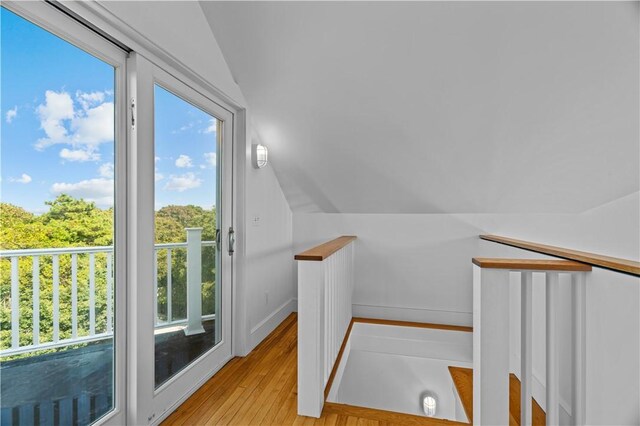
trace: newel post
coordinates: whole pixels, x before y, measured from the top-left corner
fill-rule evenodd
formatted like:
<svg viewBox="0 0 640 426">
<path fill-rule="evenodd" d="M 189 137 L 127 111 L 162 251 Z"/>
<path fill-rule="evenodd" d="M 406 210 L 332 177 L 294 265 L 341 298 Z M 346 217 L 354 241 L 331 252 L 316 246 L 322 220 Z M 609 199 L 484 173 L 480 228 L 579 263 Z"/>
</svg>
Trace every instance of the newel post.
<svg viewBox="0 0 640 426">
<path fill-rule="evenodd" d="M 473 271 L 473 425 L 509 425 L 509 270 L 495 269 L 482 268 L 474 263 Z"/>
<path fill-rule="evenodd" d="M 324 357 L 325 351 L 324 345 L 325 341 L 324 328 L 325 322 L 324 313 L 325 290 L 324 261 L 300 261 L 298 265 L 298 403 L 298 415 L 320 418 L 324 403 L 324 366 L 326 361 Z"/>
<path fill-rule="evenodd" d="M 185 335 L 190 335 L 202 333 L 205 331 L 202 325 L 202 270 L 201 266 L 202 258 L 202 228 L 186 228 L 187 236 L 187 327 L 184 329 Z"/>
</svg>

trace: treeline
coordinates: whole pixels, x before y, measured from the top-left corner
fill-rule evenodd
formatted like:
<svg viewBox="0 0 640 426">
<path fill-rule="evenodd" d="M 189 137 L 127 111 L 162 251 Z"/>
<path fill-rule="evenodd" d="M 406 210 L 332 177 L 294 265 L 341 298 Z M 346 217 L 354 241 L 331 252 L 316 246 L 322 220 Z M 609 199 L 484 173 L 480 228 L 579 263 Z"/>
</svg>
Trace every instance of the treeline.
<svg viewBox="0 0 640 426">
<path fill-rule="evenodd" d="M 73 247 L 112 246 L 114 237 L 113 218 L 113 209 L 101 209 L 93 203 L 63 194 L 46 203 L 50 208 L 43 215 L 35 215 L 18 206 L 0 202 L 0 250 Z M 194 205 L 181 206 L 172 205 L 161 208 L 155 214 L 156 243 L 186 242 L 186 227 L 203 227 L 203 241 L 215 240 L 216 218 L 215 209 L 208 210 Z M 30 345 L 33 341 L 33 257 L 27 256 L 19 258 L 19 336 L 20 346 Z M 39 338 L 40 342 L 53 341 L 53 267 L 52 256 L 40 256 L 39 261 Z M 71 255 L 60 254 L 59 262 L 59 340 L 72 337 L 72 292 Z M 89 255 L 77 255 L 77 336 L 88 335 L 90 327 L 89 276 Z M 0 262 L 0 349 L 11 348 L 11 259 L 3 258 Z M 173 249 L 171 259 L 172 299 L 173 320 L 186 317 L 186 249 Z M 107 254 L 97 253 L 95 257 L 95 333 L 101 333 L 107 331 Z M 202 269 L 203 291 L 203 314 L 214 313 L 215 251 L 214 247 L 203 247 Z M 158 250 L 157 255 L 158 316 L 163 322 L 166 318 L 167 250 Z"/>
</svg>

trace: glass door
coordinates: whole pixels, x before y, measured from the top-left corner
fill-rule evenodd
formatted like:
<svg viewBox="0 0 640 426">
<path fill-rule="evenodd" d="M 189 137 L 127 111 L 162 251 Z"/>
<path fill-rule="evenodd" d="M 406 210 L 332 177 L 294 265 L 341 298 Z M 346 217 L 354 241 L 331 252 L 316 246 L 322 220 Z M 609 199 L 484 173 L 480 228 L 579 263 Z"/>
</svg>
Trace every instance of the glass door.
<svg viewBox="0 0 640 426">
<path fill-rule="evenodd" d="M 139 345 L 137 384 L 140 405 L 145 410 L 133 414 L 133 423 L 157 422 L 231 358 L 230 324 L 232 258 L 229 244 L 232 225 L 231 173 L 232 155 L 232 113 L 137 54 L 131 58 L 131 69 L 135 71 L 136 80 L 132 98 L 135 138 L 140 194 L 136 200 L 139 226 L 136 232 L 139 274 L 135 299 L 140 321 L 134 332 Z"/>
<path fill-rule="evenodd" d="M 124 240 L 126 202 L 123 188 L 127 164 L 123 159 L 125 143 L 125 69 L 126 53 L 44 2 L 5 3 L 0 9 L 1 23 L 2 134 L 0 228 L 0 328 L 1 424 L 25 425 L 42 424 L 84 425 L 109 420 L 116 424 L 124 423 L 125 336 L 123 327 L 126 313 L 124 302 L 126 259 Z"/>
</svg>

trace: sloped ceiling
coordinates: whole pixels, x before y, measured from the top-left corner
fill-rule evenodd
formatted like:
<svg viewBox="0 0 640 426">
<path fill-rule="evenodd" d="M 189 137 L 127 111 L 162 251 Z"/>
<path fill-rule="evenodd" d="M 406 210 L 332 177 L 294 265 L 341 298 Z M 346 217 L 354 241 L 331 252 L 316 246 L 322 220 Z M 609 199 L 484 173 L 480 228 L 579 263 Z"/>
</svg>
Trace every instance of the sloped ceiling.
<svg viewBox="0 0 640 426">
<path fill-rule="evenodd" d="M 567 213 L 584 211 L 640 189 L 639 108 L 639 3 L 464 2 L 201 2 L 202 8 L 234 76 L 248 102 L 253 124 L 262 142 L 270 148 L 270 158 L 293 212 L 386 213 Z"/>
</svg>

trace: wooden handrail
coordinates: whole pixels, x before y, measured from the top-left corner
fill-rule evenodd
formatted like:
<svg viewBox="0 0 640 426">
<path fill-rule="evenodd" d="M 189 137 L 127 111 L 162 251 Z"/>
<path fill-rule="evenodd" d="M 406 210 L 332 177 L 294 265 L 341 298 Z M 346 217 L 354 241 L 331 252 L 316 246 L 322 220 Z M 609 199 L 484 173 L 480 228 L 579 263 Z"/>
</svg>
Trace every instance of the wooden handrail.
<svg viewBox="0 0 640 426">
<path fill-rule="evenodd" d="M 589 264 L 593 266 L 600 267 L 637 276 L 640 276 L 640 262 L 575 250 L 531 242 L 493 235 L 480 235 L 481 239 L 531 251 L 575 261 Z"/>
<path fill-rule="evenodd" d="M 295 260 L 306 261 L 322 261 L 324 260 L 357 238 L 356 236 L 342 236 L 295 255 Z"/>
<path fill-rule="evenodd" d="M 545 259 L 516 259 L 494 258 L 479 258 L 477 257 L 472 259 L 472 263 L 482 268 L 493 269 L 533 270 L 544 271 L 592 271 L 591 265 L 583 263 L 565 260 Z"/>
</svg>

